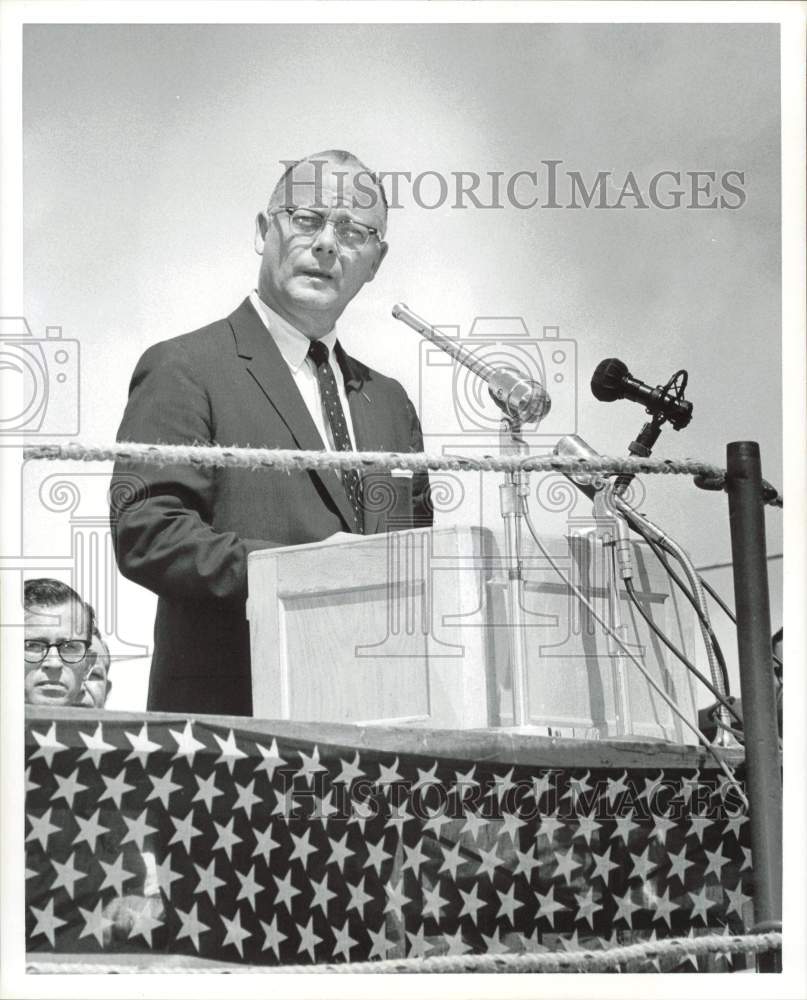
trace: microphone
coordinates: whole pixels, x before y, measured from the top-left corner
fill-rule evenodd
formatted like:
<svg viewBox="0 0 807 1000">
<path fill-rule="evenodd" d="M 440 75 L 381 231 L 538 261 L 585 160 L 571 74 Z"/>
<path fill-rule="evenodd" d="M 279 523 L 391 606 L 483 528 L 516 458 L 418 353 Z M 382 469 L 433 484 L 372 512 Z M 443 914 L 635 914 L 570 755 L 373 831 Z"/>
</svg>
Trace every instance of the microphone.
<svg viewBox="0 0 807 1000">
<path fill-rule="evenodd" d="M 623 398 L 637 402 L 646 407 L 648 413 L 667 419 L 677 431 L 689 425 L 692 415 L 692 403 L 671 394 L 668 387 L 652 387 L 635 378 L 629 373 L 627 365 L 619 359 L 609 358 L 599 363 L 591 379 L 591 391 L 598 400 L 608 402 Z"/>
<path fill-rule="evenodd" d="M 457 341 L 447 337 L 414 313 L 404 303 L 397 303 L 392 310 L 392 317 L 405 323 L 455 360 L 476 374 L 488 384 L 488 391 L 494 402 L 509 416 L 524 423 L 542 419 L 550 411 L 551 399 L 543 386 L 526 375 L 507 368 L 495 369 Z"/>
</svg>

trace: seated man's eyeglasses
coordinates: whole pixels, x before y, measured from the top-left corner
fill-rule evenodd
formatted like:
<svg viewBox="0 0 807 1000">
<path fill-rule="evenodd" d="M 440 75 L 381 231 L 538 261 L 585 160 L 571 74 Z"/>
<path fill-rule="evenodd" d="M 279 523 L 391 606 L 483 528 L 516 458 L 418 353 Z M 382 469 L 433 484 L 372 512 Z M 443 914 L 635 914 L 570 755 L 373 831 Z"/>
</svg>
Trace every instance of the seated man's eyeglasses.
<svg viewBox="0 0 807 1000">
<path fill-rule="evenodd" d="M 273 215 L 284 213 L 288 215 L 291 231 L 298 235 L 313 237 L 319 234 L 330 220 L 326 215 L 312 209 L 295 207 L 285 207 L 269 213 Z M 332 223 L 335 239 L 345 249 L 355 251 L 364 248 L 371 236 L 378 238 L 378 230 L 345 217 Z"/>
<path fill-rule="evenodd" d="M 24 658 L 26 663 L 37 664 L 42 662 L 47 656 L 51 648 L 55 649 L 64 664 L 76 664 L 81 662 L 85 657 L 90 647 L 90 643 L 86 641 L 77 639 L 72 639 L 56 643 L 49 643 L 38 640 L 26 640 L 24 646 Z"/>
</svg>

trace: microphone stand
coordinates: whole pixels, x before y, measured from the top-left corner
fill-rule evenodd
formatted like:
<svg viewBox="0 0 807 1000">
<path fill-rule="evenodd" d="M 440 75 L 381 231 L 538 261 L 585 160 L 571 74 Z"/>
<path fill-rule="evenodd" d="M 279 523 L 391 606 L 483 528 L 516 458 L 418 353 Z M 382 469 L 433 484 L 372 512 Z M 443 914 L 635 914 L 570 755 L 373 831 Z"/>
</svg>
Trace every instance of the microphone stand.
<svg viewBox="0 0 807 1000">
<path fill-rule="evenodd" d="M 529 721 L 529 711 L 526 638 L 523 603 L 523 571 L 521 558 L 523 526 L 523 508 L 529 495 L 529 473 L 521 469 L 505 471 L 504 481 L 500 486 L 500 509 L 504 524 L 505 561 L 507 576 L 507 600 L 511 642 L 510 641 L 513 694 L 513 715 L 515 727 L 526 727 Z M 528 457 L 528 446 L 521 435 L 522 427 L 521 421 L 517 416 L 505 415 L 500 422 L 499 443 L 501 455 Z"/>
</svg>

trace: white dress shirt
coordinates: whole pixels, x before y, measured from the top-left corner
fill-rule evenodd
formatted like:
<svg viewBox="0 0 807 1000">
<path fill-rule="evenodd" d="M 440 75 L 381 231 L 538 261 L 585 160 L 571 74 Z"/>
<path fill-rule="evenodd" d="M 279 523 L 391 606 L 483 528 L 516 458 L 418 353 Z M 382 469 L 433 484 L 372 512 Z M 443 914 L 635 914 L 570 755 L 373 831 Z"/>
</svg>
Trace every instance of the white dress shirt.
<svg viewBox="0 0 807 1000">
<path fill-rule="evenodd" d="M 289 370 L 327 450 L 335 450 L 330 423 L 322 403 L 315 363 L 307 356 L 311 340 L 273 310 L 259 298 L 256 290 L 250 293 L 249 299 L 277 346 Z M 355 451 L 355 436 L 341 367 L 335 359 L 333 353 L 337 338 L 336 327 L 319 339 L 329 348 L 329 363 L 334 375 L 352 446 Z"/>
</svg>

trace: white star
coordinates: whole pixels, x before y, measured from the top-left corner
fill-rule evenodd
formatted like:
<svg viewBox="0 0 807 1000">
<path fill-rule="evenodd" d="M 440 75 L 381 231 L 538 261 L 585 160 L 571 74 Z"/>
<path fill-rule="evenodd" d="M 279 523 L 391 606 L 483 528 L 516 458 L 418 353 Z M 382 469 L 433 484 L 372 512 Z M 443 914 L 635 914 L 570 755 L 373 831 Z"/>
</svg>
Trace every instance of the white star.
<svg viewBox="0 0 807 1000">
<path fill-rule="evenodd" d="M 566 882 L 572 882 L 572 872 L 576 869 L 582 867 L 581 863 L 575 860 L 574 855 L 574 850 L 571 846 L 566 852 L 554 851 L 554 856 L 557 867 L 551 879 L 561 878 Z"/>
<path fill-rule="evenodd" d="M 629 787 L 625 780 L 627 777 L 627 771 L 623 770 L 623 774 L 616 780 L 608 776 L 607 780 L 606 797 L 609 805 L 613 805 L 614 801 L 621 795 L 628 790 Z"/>
<path fill-rule="evenodd" d="M 503 798 L 509 790 L 515 787 L 515 782 L 511 779 L 515 768 L 511 768 L 505 776 L 493 774 L 494 785 L 487 795 L 495 794 L 497 801 L 500 806 Z"/>
<path fill-rule="evenodd" d="M 638 794 L 637 799 L 645 798 L 649 809 L 651 806 L 650 799 L 655 793 L 659 787 L 663 784 L 664 778 L 663 770 L 656 778 L 644 778 L 644 783 L 645 787 L 643 791 Z"/>
<path fill-rule="evenodd" d="M 516 909 L 522 908 L 525 904 L 515 899 L 515 885 L 511 884 L 506 894 L 496 889 L 500 904 L 497 913 L 497 918 L 503 915 L 507 918 L 511 926 L 515 927 L 515 923 L 514 914 Z"/>
<path fill-rule="evenodd" d="M 274 771 L 279 767 L 287 763 L 286 760 L 280 757 L 276 738 L 273 738 L 271 746 L 268 750 L 258 742 L 256 746 L 261 755 L 262 761 L 255 767 L 255 774 L 261 771 L 265 771 L 270 781 L 273 779 Z"/>
<path fill-rule="evenodd" d="M 25 839 L 25 843 L 35 840 L 39 841 L 43 850 L 47 853 L 48 849 L 47 844 L 48 839 L 53 833 L 61 831 L 61 827 L 51 824 L 50 820 L 53 809 L 49 808 L 41 817 L 37 817 L 32 814 L 28 814 L 28 819 L 31 824 L 32 829 Z"/>
<path fill-rule="evenodd" d="M 657 955 L 653 959 L 648 956 L 646 960 L 647 964 L 652 965 L 655 969 L 659 974 L 661 971 L 660 961 L 661 961 L 660 957 Z M 654 927 L 647 941 L 650 942 L 655 942 L 657 939 L 657 935 Z"/>
<path fill-rule="evenodd" d="M 264 951 L 268 948 L 271 948 L 277 958 L 280 958 L 279 948 L 281 943 L 287 939 L 287 935 L 280 932 L 277 926 L 277 914 L 273 915 L 272 923 L 268 924 L 261 920 L 260 923 L 265 936 L 264 943 L 261 950 Z"/>
<path fill-rule="evenodd" d="M 515 849 L 515 854 L 517 859 L 517 863 L 513 872 L 514 877 L 523 874 L 528 884 L 531 880 L 532 871 L 537 867 L 540 867 L 541 861 L 535 856 L 535 846 L 533 845 L 529 851 L 521 852 Z"/>
<path fill-rule="evenodd" d="M 436 760 L 432 767 L 428 772 L 417 767 L 418 778 L 413 786 L 412 791 L 432 785 L 438 785 L 442 782 L 436 777 L 437 765 Z"/>
<path fill-rule="evenodd" d="M 311 788 L 314 776 L 318 772 L 327 771 L 326 767 L 320 764 L 320 756 L 318 746 L 314 745 L 312 755 L 307 755 L 300 750 L 298 752 L 302 762 L 300 767 L 295 775 L 295 778 L 304 778 L 306 782 L 307 787 Z"/>
<path fill-rule="evenodd" d="M 276 876 L 272 876 L 277 887 L 277 891 L 275 905 L 283 904 L 290 914 L 292 901 L 295 896 L 300 894 L 300 890 L 293 886 L 291 873 L 290 870 L 282 880 Z"/>
<path fill-rule="evenodd" d="M 693 901 L 693 906 L 690 915 L 690 920 L 694 920 L 696 916 L 701 917 L 704 923 L 708 923 L 707 912 L 709 907 L 716 905 L 716 900 L 708 898 L 709 887 L 703 886 L 698 894 L 691 892 L 687 893 Z"/>
<path fill-rule="evenodd" d="M 467 945 L 462 938 L 462 930 L 458 929 L 453 935 L 443 934 L 443 940 L 447 947 L 446 955 L 462 955 L 472 950 L 470 945 Z"/>
<path fill-rule="evenodd" d="M 307 826 L 300 837 L 292 833 L 291 838 L 294 843 L 294 848 L 289 859 L 290 862 L 296 859 L 300 860 L 304 868 L 306 868 L 308 856 L 316 852 L 320 849 L 310 844 L 311 828 Z"/>
<path fill-rule="evenodd" d="M 421 851 L 421 841 L 418 841 L 415 845 L 411 847 L 404 845 L 403 849 L 405 855 L 405 859 L 401 867 L 401 872 L 404 872 L 411 867 L 416 878 L 419 876 L 420 869 L 424 862 L 428 861 L 428 856 Z"/>
<path fill-rule="evenodd" d="M 583 837 L 590 848 L 592 834 L 602 825 L 590 816 L 579 816 L 577 819 L 578 827 L 577 831 L 573 835 L 573 839 L 577 837 Z"/>
<path fill-rule="evenodd" d="M 225 880 L 218 878 L 215 874 L 215 858 L 212 858 L 206 869 L 194 862 L 194 867 L 198 875 L 199 879 L 197 886 L 193 891 L 194 895 L 204 892 L 208 894 L 211 903 L 214 907 L 216 903 L 215 895 L 218 888 L 226 884 Z"/>
<path fill-rule="evenodd" d="M 435 921 L 439 922 L 441 916 L 440 912 L 443 907 L 447 905 L 449 901 L 444 898 L 440 895 L 440 886 L 438 881 L 431 890 L 423 886 L 423 897 L 422 914 L 423 918 L 430 914 L 434 917 Z"/>
<path fill-rule="evenodd" d="M 458 840 L 450 850 L 442 844 L 440 846 L 444 856 L 444 860 L 438 872 L 438 874 L 448 871 L 452 879 L 456 879 L 457 868 L 461 865 L 467 863 L 468 859 L 459 856 L 463 847 Z"/>
<path fill-rule="evenodd" d="M 633 868 L 628 878 L 638 877 L 645 881 L 650 872 L 657 867 L 656 863 L 649 860 L 649 844 L 641 855 L 630 853 L 630 857 L 633 861 Z"/>
<path fill-rule="evenodd" d="M 103 901 L 98 899 L 94 911 L 87 910 L 81 907 L 78 908 L 84 920 L 84 930 L 77 936 L 80 938 L 86 936 L 93 935 L 96 939 L 99 946 L 103 947 L 105 934 L 112 926 L 114 921 L 104 915 L 104 905 Z"/>
<path fill-rule="evenodd" d="M 75 838 L 76 844 L 83 840 L 87 842 L 92 852 L 95 853 L 96 847 L 96 843 L 98 836 L 110 832 L 108 828 L 101 826 L 97 819 L 100 813 L 99 808 L 89 820 L 84 819 L 76 814 L 75 818 L 80 831 Z"/>
<path fill-rule="evenodd" d="M 395 885 L 390 881 L 383 886 L 388 899 L 384 907 L 384 912 L 396 912 L 400 915 L 403 907 L 413 901 L 403 893 L 403 877 Z"/>
<path fill-rule="evenodd" d="M 576 807 L 577 803 L 592 787 L 588 782 L 590 775 L 590 770 L 589 769 L 581 779 L 575 776 L 569 776 L 569 788 L 561 797 L 561 801 L 567 797 L 571 797 L 572 805 Z"/>
<path fill-rule="evenodd" d="M 255 779 L 252 779 L 248 785 L 242 786 L 234 782 L 237 793 L 237 797 L 236 801 L 232 807 L 233 810 L 242 809 L 245 811 L 247 819 L 251 821 L 251 814 L 254 806 L 261 801 L 261 797 L 254 794 Z"/>
<path fill-rule="evenodd" d="M 631 929 L 632 927 L 633 911 L 644 908 L 638 904 L 635 904 L 632 900 L 632 889 L 628 888 L 624 895 L 620 897 L 616 895 L 612 897 L 617 907 L 617 911 L 613 918 L 614 922 L 620 919 L 624 920 Z"/>
<path fill-rule="evenodd" d="M 355 751 L 353 763 L 340 759 L 341 770 L 338 776 L 333 779 L 333 782 L 340 782 L 350 786 L 355 779 L 365 775 L 360 766 L 360 760 L 359 753 Z"/>
<path fill-rule="evenodd" d="M 253 935 L 241 926 L 240 910 L 236 910 L 234 917 L 230 919 L 220 913 L 220 918 L 225 927 L 226 931 L 222 944 L 223 948 L 230 944 L 234 945 L 238 951 L 239 956 L 243 958 L 243 941 Z"/>
<path fill-rule="evenodd" d="M 334 955 L 342 955 L 345 961 L 349 961 L 351 948 L 355 946 L 358 942 L 350 937 L 349 930 L 349 921 L 346 919 L 341 930 L 335 926 L 331 928 L 334 935 L 335 942 L 332 950 Z"/>
<path fill-rule="evenodd" d="M 435 838 L 439 839 L 441 835 L 442 827 L 446 824 L 451 822 L 451 819 L 447 816 L 444 807 L 439 807 L 433 811 L 427 806 L 425 810 L 428 817 L 423 824 L 423 831 L 433 831 Z"/>
<path fill-rule="evenodd" d="M 180 732 L 173 730 L 169 730 L 170 735 L 172 736 L 177 744 L 177 749 L 172 759 L 176 760 L 177 758 L 184 757 L 188 760 L 190 766 L 193 767 L 194 757 L 198 751 L 206 749 L 205 744 L 195 739 L 193 732 L 191 720 L 187 720 L 184 729 Z"/>
<path fill-rule="evenodd" d="M 400 839 L 403 835 L 403 826 L 414 818 L 407 810 L 407 800 L 398 805 L 390 804 L 390 809 L 389 816 L 385 823 L 385 829 L 391 827 L 396 827 Z"/>
<path fill-rule="evenodd" d="M 178 790 L 183 786 L 172 781 L 173 766 L 168 769 L 166 774 L 160 777 L 149 774 L 147 775 L 153 787 L 153 791 L 146 797 L 146 802 L 155 799 L 160 799 L 164 809 L 168 810 L 169 795 Z"/>
<path fill-rule="evenodd" d="M 350 894 L 350 902 L 346 908 L 346 912 L 354 908 L 358 911 L 361 921 L 364 922 L 364 910 L 367 903 L 371 901 L 373 897 L 365 892 L 364 886 L 367 878 L 363 878 L 361 882 L 355 886 L 347 882 L 345 884 Z"/>
<path fill-rule="evenodd" d="M 478 895 L 478 884 L 474 883 L 470 892 L 466 892 L 461 889 L 458 890 L 463 900 L 463 905 L 459 915 L 460 919 L 467 914 L 471 919 L 475 924 L 477 911 L 487 905 L 489 901 L 488 899 L 479 900 Z"/>
<path fill-rule="evenodd" d="M 416 933 L 405 932 L 409 942 L 409 950 L 407 956 L 409 958 L 421 958 L 426 957 L 426 951 L 429 946 L 425 938 L 424 929 L 422 924 Z"/>
<path fill-rule="evenodd" d="M 365 844 L 368 854 L 368 859 L 363 867 L 367 868 L 372 866 L 380 878 L 381 874 L 381 869 L 384 864 L 392 855 L 384 850 L 385 839 L 385 835 L 382 835 L 381 839 L 376 845 L 369 841 Z"/>
<path fill-rule="evenodd" d="M 536 921 L 543 917 L 549 921 L 551 927 L 554 928 L 555 917 L 554 916 L 555 912 L 569 909 L 567 906 L 555 900 L 554 896 L 555 886 L 551 885 L 548 892 L 544 894 L 536 892 L 535 897 L 538 902 L 538 909 L 536 915 Z"/>
<path fill-rule="evenodd" d="M 41 786 L 30 778 L 31 767 L 30 766 L 25 769 L 25 795 L 40 788 Z M 57 783 L 66 781 L 66 779 L 55 776 Z M 54 799 L 58 797 L 62 793 L 57 793 L 54 797 Z M 72 797 L 69 803 L 72 809 Z M 71 775 L 71 779 L 75 776 Z M 81 786 L 82 790 L 85 786 Z"/>
<path fill-rule="evenodd" d="M 255 897 L 264 888 L 255 879 L 255 871 L 254 864 L 245 875 L 235 869 L 236 876 L 241 884 L 241 887 L 236 898 L 236 902 L 246 898 L 250 907 L 255 911 Z"/>
<path fill-rule="evenodd" d="M 131 841 L 135 843 L 139 851 L 143 852 L 145 838 L 151 834 L 157 832 L 157 828 L 152 827 L 146 823 L 148 815 L 148 808 L 144 808 L 136 820 L 124 815 L 122 818 L 127 827 L 127 834 L 121 839 L 121 845 Z"/>
<path fill-rule="evenodd" d="M 626 846 L 628 846 L 631 832 L 640 826 L 633 821 L 634 812 L 630 812 L 627 816 L 615 817 L 616 829 L 610 839 L 612 840 L 621 837 Z"/>
<path fill-rule="evenodd" d="M 675 822 L 671 820 L 665 815 L 653 815 L 653 821 L 654 827 L 648 837 L 655 837 L 662 846 L 666 846 L 666 842 L 668 831 L 676 826 Z"/>
<path fill-rule="evenodd" d="M 532 789 L 531 793 L 535 799 L 536 805 L 540 805 L 540 801 L 545 793 L 556 786 L 557 780 L 557 772 L 550 770 L 538 776 L 533 776 L 532 781 Z"/>
<path fill-rule="evenodd" d="M 213 824 L 218 834 L 217 839 L 212 849 L 215 851 L 219 849 L 223 849 L 227 855 L 228 859 L 232 861 L 232 850 L 234 846 L 242 841 L 242 838 L 235 834 L 233 830 L 234 817 L 231 817 L 230 821 L 224 826 L 214 821 Z"/>
<path fill-rule="evenodd" d="M 677 854 L 669 853 L 668 857 L 670 861 L 670 870 L 667 877 L 670 881 L 676 876 L 683 887 L 686 875 L 686 869 L 694 864 L 687 856 L 686 846 Z"/>
<path fill-rule="evenodd" d="M 314 811 L 312 817 L 321 821 L 324 830 L 330 818 L 339 812 L 339 807 L 332 805 L 333 789 L 330 789 L 326 795 L 321 797 L 315 797 L 315 802 Z"/>
<path fill-rule="evenodd" d="M 152 934 L 153 930 L 162 925 L 162 921 L 155 918 L 152 914 L 152 905 L 150 901 L 146 900 L 141 910 L 135 911 L 131 929 L 128 936 L 132 938 L 142 935 L 150 949 L 152 946 Z"/>
<path fill-rule="evenodd" d="M 583 950 L 579 943 L 578 936 L 579 932 L 576 928 L 570 937 L 560 937 L 560 943 L 566 952 L 575 952 Z"/>
<path fill-rule="evenodd" d="M 390 767 L 379 762 L 379 777 L 376 782 L 377 785 L 384 787 L 386 792 L 386 787 L 404 780 L 402 776 L 398 773 L 399 759 L 397 755 L 394 762 Z"/>
<path fill-rule="evenodd" d="M 557 808 L 552 814 L 541 815 L 536 837 L 538 837 L 542 835 L 546 837 L 550 846 L 553 842 L 555 833 L 558 829 L 564 827 L 564 821 L 558 818 Z"/>
<path fill-rule="evenodd" d="M 348 824 L 355 823 L 359 828 L 363 836 L 364 834 L 365 826 L 368 820 L 376 816 L 376 810 L 373 804 L 372 800 L 354 800 L 351 806 L 351 815 L 348 820 Z"/>
<path fill-rule="evenodd" d="M 500 934 L 502 930 L 497 926 L 493 935 L 489 936 L 483 933 L 481 935 L 485 942 L 485 952 L 488 954 L 496 954 L 507 953 L 509 950 L 506 944 L 501 941 Z"/>
<path fill-rule="evenodd" d="M 52 768 L 53 757 L 57 753 L 68 748 L 65 744 L 58 742 L 56 738 L 56 725 L 54 721 L 51 725 L 46 734 L 39 733 L 35 730 L 31 729 L 31 734 L 40 747 L 31 755 L 30 760 L 32 761 L 40 757 L 44 759 L 48 768 Z"/>
<path fill-rule="evenodd" d="M 122 769 L 117 776 L 113 778 L 101 775 L 102 780 L 106 787 L 106 791 L 97 797 L 99 802 L 108 798 L 114 802 L 117 809 L 120 810 L 122 797 L 129 791 L 131 791 L 136 787 L 125 782 L 124 778 L 126 769 Z"/>
<path fill-rule="evenodd" d="M 54 775 L 58 788 L 53 796 L 53 800 L 63 797 L 67 803 L 70 810 L 73 810 L 73 801 L 76 794 L 87 789 L 89 787 L 78 782 L 77 777 L 77 772 L 73 771 L 69 776 L 65 777 Z M 26 792 L 30 789 L 26 788 Z"/>
<path fill-rule="evenodd" d="M 328 841 L 331 847 L 331 852 L 326 864 L 336 864 L 340 873 L 343 872 L 345 861 L 354 853 L 346 844 L 348 837 L 347 831 L 340 840 L 329 837 Z M 368 853 L 372 852 L 373 845 L 367 843 Z M 365 867 L 372 863 L 372 854 L 371 853 L 371 860 L 366 863 Z M 383 854 L 383 841 L 381 846 Z"/>
<path fill-rule="evenodd" d="M 680 794 L 684 803 L 688 804 L 694 791 L 697 790 L 700 784 L 699 777 L 700 773 L 699 769 L 695 769 L 692 777 L 682 776 L 680 783 L 681 787 Z"/>
<path fill-rule="evenodd" d="M 460 835 L 470 831 L 472 838 L 476 839 L 479 831 L 488 821 L 482 817 L 474 810 L 469 810 L 463 809 L 463 816 L 466 822 L 460 831 Z"/>
<path fill-rule="evenodd" d="M 79 731 L 78 734 L 87 748 L 78 759 L 79 762 L 86 759 L 91 759 L 96 769 L 99 768 L 101 756 L 105 753 L 116 750 L 115 746 L 104 741 L 103 736 L 102 725 L 99 721 L 94 734 L 88 735 Z"/>
<path fill-rule="evenodd" d="M 173 870 L 170 863 L 171 857 L 169 853 L 164 860 L 156 864 L 155 868 L 155 872 L 160 888 L 167 898 L 171 896 L 171 884 L 183 876 Z"/>
<path fill-rule="evenodd" d="M 667 886 L 663 895 L 659 897 L 656 893 L 652 894 L 646 891 L 645 895 L 647 899 L 654 911 L 653 921 L 664 919 L 669 929 L 671 929 L 670 915 L 672 911 L 679 908 L 678 904 L 671 902 L 669 898 L 669 886 Z"/>
<path fill-rule="evenodd" d="M 276 793 L 277 802 L 272 811 L 272 815 L 280 817 L 285 823 L 292 819 L 300 818 L 295 813 L 297 806 L 294 800 L 294 789 L 289 789 L 288 791 Z"/>
<path fill-rule="evenodd" d="M 574 921 L 586 920 L 593 931 L 593 917 L 595 913 L 603 909 L 602 905 L 594 902 L 593 896 L 594 892 L 594 888 L 590 887 L 585 895 L 579 895 L 575 896 L 577 915 Z"/>
<path fill-rule="evenodd" d="M 752 867 L 752 857 L 751 848 L 743 846 L 742 849 L 744 857 L 743 863 L 740 868 L 740 872 L 746 869 L 746 868 L 751 869 Z"/>
<path fill-rule="evenodd" d="M 697 956 L 690 952 L 686 952 L 681 960 L 681 964 L 691 963 L 695 972 L 699 971 Z M 693 940 L 695 940 L 695 928 L 691 926 L 686 938 Z"/>
<path fill-rule="evenodd" d="M 380 958 L 386 958 L 389 950 L 393 942 L 387 940 L 387 936 L 384 927 L 383 923 L 376 932 L 367 927 L 367 931 L 373 944 L 370 953 L 367 957 L 372 960 L 376 955 Z"/>
<path fill-rule="evenodd" d="M 225 764 L 230 774 L 233 774 L 235 764 L 237 760 L 246 758 L 248 755 L 238 748 L 233 731 L 234 730 L 230 729 L 227 739 L 223 740 L 215 733 L 212 734 L 219 746 L 221 752 L 214 762 L 214 766 L 221 764 Z"/>
<path fill-rule="evenodd" d="M 519 935 L 523 944 L 524 951 L 528 953 L 537 953 L 546 952 L 550 950 L 539 942 L 539 934 L 537 924 L 529 937 L 523 933 Z"/>
<path fill-rule="evenodd" d="M 480 783 L 475 777 L 476 765 L 474 765 L 469 771 L 465 772 L 455 771 L 455 785 L 451 792 L 456 793 L 461 802 L 468 790 L 474 787 L 479 787 Z"/>
<path fill-rule="evenodd" d="M 172 816 L 170 818 L 175 828 L 175 832 L 169 842 L 169 846 L 175 843 L 181 843 L 184 847 L 187 853 L 191 855 L 191 842 L 193 838 L 202 835 L 203 831 L 193 826 L 193 808 L 183 819 L 179 819 Z"/>
<path fill-rule="evenodd" d="M 118 855 L 113 863 L 107 863 L 99 859 L 99 863 L 105 872 L 105 878 L 99 889 L 100 892 L 111 886 L 116 895 L 123 896 L 123 883 L 137 876 L 135 874 L 123 869 L 123 855 Z"/>
<path fill-rule="evenodd" d="M 709 860 L 706 868 L 704 872 L 704 880 L 713 871 L 719 881 L 721 877 L 722 868 L 730 859 L 722 854 L 722 845 L 718 845 L 718 850 L 713 852 L 705 849 L 705 854 Z"/>
<path fill-rule="evenodd" d="M 336 896 L 336 893 L 330 890 L 327 885 L 328 876 L 327 871 L 321 880 L 317 881 L 310 878 L 309 881 L 314 893 L 310 906 L 311 911 L 318 906 L 322 911 L 326 919 L 329 901 Z"/>
<path fill-rule="evenodd" d="M 728 833 L 732 833 L 737 840 L 739 840 L 740 829 L 748 820 L 748 816 L 744 814 L 739 814 L 730 818 L 729 818 L 725 825 L 723 834 L 724 838 Z"/>
<path fill-rule="evenodd" d="M 192 907 L 187 913 L 181 910 L 179 907 L 175 907 L 175 911 L 181 922 L 182 926 L 176 936 L 176 941 L 186 937 L 190 938 L 197 952 L 199 951 L 199 938 L 200 934 L 210 930 L 209 926 L 198 920 L 197 911 L 198 904 L 194 903 Z"/>
<path fill-rule="evenodd" d="M 487 851 L 479 847 L 476 848 L 476 852 L 479 856 L 479 867 L 475 873 L 475 878 L 479 879 L 484 875 L 488 875 L 492 882 L 497 867 L 501 864 L 501 860 L 498 856 L 496 850 L 496 844 L 492 849 Z"/>
<path fill-rule="evenodd" d="M 701 815 L 691 815 L 687 837 L 695 835 L 700 843 L 702 843 L 704 830 L 713 824 L 714 820 Z"/>
<path fill-rule="evenodd" d="M 730 901 L 725 914 L 735 911 L 742 920 L 744 906 L 753 898 L 743 893 L 741 880 L 733 890 L 725 887 L 726 895 Z"/>
<path fill-rule="evenodd" d="M 592 880 L 598 877 L 602 878 L 603 882 L 607 887 L 611 870 L 620 866 L 611 861 L 611 853 L 613 848 L 609 846 L 607 852 L 599 855 L 592 852 L 592 858 L 594 862 L 594 867 L 589 877 Z"/>
<path fill-rule="evenodd" d="M 215 771 L 208 778 L 204 779 L 194 773 L 194 777 L 198 787 L 198 789 L 191 802 L 203 801 L 209 813 L 212 812 L 214 798 L 224 794 L 222 790 L 217 787 L 215 783 Z"/>
<path fill-rule="evenodd" d="M 132 746 L 132 750 L 125 759 L 125 763 L 131 760 L 138 760 L 143 768 L 147 769 L 148 758 L 151 753 L 160 749 L 160 744 L 150 741 L 148 737 L 148 733 L 147 724 L 144 722 L 138 735 L 134 735 L 128 732 L 124 731 L 124 735 Z"/>
<path fill-rule="evenodd" d="M 50 888 L 51 892 L 62 886 L 72 900 L 74 897 L 74 890 L 75 882 L 86 877 L 87 873 L 79 870 L 75 867 L 74 862 L 76 854 L 74 852 L 65 863 L 61 863 L 55 859 L 51 859 L 51 863 L 57 872 L 57 876 Z"/>
<path fill-rule="evenodd" d="M 262 832 L 256 828 L 252 828 L 256 841 L 256 846 L 251 857 L 262 856 L 267 864 L 269 864 L 271 855 L 273 849 L 280 846 L 279 842 L 275 841 L 271 836 L 272 830 L 272 824 L 268 823 L 266 829 Z"/>
<path fill-rule="evenodd" d="M 525 825 L 525 821 L 515 812 L 505 812 L 502 817 L 503 834 L 509 835 L 512 844 L 515 848 L 518 843 L 518 829 Z"/>
<path fill-rule="evenodd" d="M 314 962 L 314 953 L 318 944 L 323 940 L 320 936 L 314 933 L 314 918 L 309 916 L 308 921 L 304 928 L 301 924 L 294 924 L 300 937 L 300 946 L 297 950 L 297 954 L 301 956 L 304 951 L 308 951 L 308 957 Z"/>
</svg>

